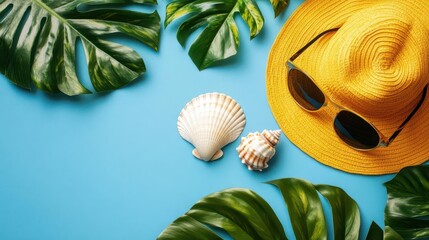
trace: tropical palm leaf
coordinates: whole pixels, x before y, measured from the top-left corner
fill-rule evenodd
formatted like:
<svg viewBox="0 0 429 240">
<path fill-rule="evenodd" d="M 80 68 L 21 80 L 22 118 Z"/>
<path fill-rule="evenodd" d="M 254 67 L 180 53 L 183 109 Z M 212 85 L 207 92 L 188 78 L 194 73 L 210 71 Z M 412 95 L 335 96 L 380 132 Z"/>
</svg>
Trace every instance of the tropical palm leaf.
<svg viewBox="0 0 429 240">
<path fill-rule="evenodd" d="M 367 235 L 366 240 L 379 240 L 383 239 L 384 235 L 383 230 L 374 222 L 372 222 L 372 223 L 369 230 Z"/>
<path fill-rule="evenodd" d="M 246 189 L 235 188 L 237 189 L 229 189 L 206 196 L 198 202 L 184 215 L 175 221 L 160 234 L 157 240 L 214 239 L 221 239 L 210 227 L 224 229 L 233 239 L 247 240 L 260 239 L 264 240 L 287 239 L 283 228 L 277 216 L 267 202 L 253 191 Z M 327 229 L 321 203 L 317 193 L 318 191 L 330 202 L 333 212 L 338 215 L 334 218 L 334 225 L 335 239 L 358 239 L 360 222 L 359 210 L 354 200 L 339 188 L 326 185 L 313 185 L 306 181 L 298 179 L 282 179 L 269 182 L 280 189 L 288 207 L 296 239 L 327 239 Z"/>
<path fill-rule="evenodd" d="M 385 210 L 385 220 L 386 230 L 388 227 L 392 230 L 405 239 L 429 239 L 429 166 L 416 166 L 402 169 L 391 181 L 385 183 L 388 195 L 388 199 Z"/>
<path fill-rule="evenodd" d="M 116 89 L 132 81 L 145 72 L 144 62 L 134 50 L 116 43 L 100 38 L 105 35 L 121 33 L 134 38 L 156 50 L 158 49 L 160 25 L 160 18 L 156 11 L 150 14 L 141 13 L 132 11 L 108 8 L 102 9 L 100 5 L 109 4 L 128 4 L 132 3 L 147 4 L 156 4 L 156 0 L 13 0 L 0 0 L 0 64 L 0 71 L 14 83 L 19 86 L 28 89 L 34 85 L 38 88 L 48 92 L 62 92 L 68 95 L 76 95 L 91 92 L 81 84 L 76 72 L 76 44 L 77 38 L 81 40 L 86 54 L 90 78 L 95 91 L 104 91 Z M 80 6 L 93 6 L 93 10 L 82 12 L 76 9 Z"/>
<path fill-rule="evenodd" d="M 167 5 L 165 25 L 166 27 L 173 21 L 186 15 L 190 16 L 180 26 L 177 32 L 177 37 L 182 47 L 192 32 L 201 27 L 205 26 L 202 32 L 191 46 L 189 51 L 189 55 L 198 69 L 202 70 L 219 61 L 231 57 L 237 53 L 239 42 L 238 28 L 234 19 L 234 14 L 239 14 L 247 24 L 250 29 L 250 34 L 251 38 L 257 37 L 262 28 L 264 23 L 264 19 L 255 0 L 175 0 Z M 289 0 L 270 0 L 276 15 L 277 17 L 287 6 Z"/>
<path fill-rule="evenodd" d="M 329 202 L 331 206 L 334 225 L 334 239 L 358 239 L 359 235 L 360 223 L 360 212 L 356 203 L 346 192 L 340 188 L 327 185 L 315 185 L 316 188 L 322 196 L 324 196 Z"/>
</svg>

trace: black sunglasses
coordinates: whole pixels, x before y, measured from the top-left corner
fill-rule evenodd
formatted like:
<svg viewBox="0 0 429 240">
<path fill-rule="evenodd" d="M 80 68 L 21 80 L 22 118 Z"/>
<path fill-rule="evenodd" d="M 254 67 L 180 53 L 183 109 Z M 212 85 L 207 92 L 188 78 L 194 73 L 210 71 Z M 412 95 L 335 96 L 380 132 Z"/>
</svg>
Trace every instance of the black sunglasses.
<svg viewBox="0 0 429 240">
<path fill-rule="evenodd" d="M 427 85 L 424 87 L 420 101 L 409 115 L 393 134 L 390 138 L 386 138 L 377 128 L 363 117 L 352 111 L 338 105 L 328 98 L 316 84 L 309 75 L 297 67 L 293 62 L 299 56 L 310 46 L 325 34 L 337 31 L 340 28 L 332 28 L 321 33 L 300 49 L 287 61 L 286 66 L 288 70 L 287 83 L 290 92 L 296 103 L 305 110 L 311 112 L 318 111 L 329 102 L 336 106 L 339 110 L 333 122 L 334 128 L 340 139 L 353 148 L 359 150 L 370 150 L 382 146 L 387 147 L 398 135 L 421 106 L 426 96 L 427 90 Z"/>
</svg>

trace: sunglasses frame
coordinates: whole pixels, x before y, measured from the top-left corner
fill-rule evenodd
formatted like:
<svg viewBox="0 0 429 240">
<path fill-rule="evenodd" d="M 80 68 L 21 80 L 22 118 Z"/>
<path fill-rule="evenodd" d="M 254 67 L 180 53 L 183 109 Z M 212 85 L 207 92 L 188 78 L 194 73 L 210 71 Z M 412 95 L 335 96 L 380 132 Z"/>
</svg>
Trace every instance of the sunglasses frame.
<svg viewBox="0 0 429 240">
<path fill-rule="evenodd" d="M 376 126 L 369 121 L 364 117 L 357 113 L 351 110 L 337 104 L 330 99 L 322 90 L 316 83 L 313 78 L 304 71 L 295 65 L 293 61 L 303 53 L 306 49 L 323 36 L 328 33 L 332 32 L 336 32 L 339 28 L 334 28 L 325 31 L 321 33 L 314 38 L 303 47 L 296 52 L 293 56 L 288 59 L 286 63 L 287 71 L 287 83 L 289 92 L 291 92 L 290 85 L 291 87 L 291 81 L 289 77 L 290 71 L 295 70 L 299 71 L 312 81 L 312 82 L 324 96 L 324 101 L 321 107 L 313 110 L 306 108 L 299 103 L 295 97 L 291 94 L 295 102 L 304 110 L 308 112 L 316 112 L 326 106 L 330 103 L 338 109 L 338 110 L 333 120 L 333 127 L 338 137 L 345 143 L 350 147 L 356 150 L 363 151 L 369 151 L 379 147 L 387 147 L 395 139 L 421 106 L 426 96 L 428 85 L 424 87 L 421 98 L 416 106 L 413 110 L 404 121 L 392 135 L 392 136 L 388 138 L 379 131 Z M 378 135 L 379 140 L 377 145 L 371 148 L 358 148 L 349 144 L 344 140 L 339 135 L 336 129 L 335 120 L 342 111 L 346 111 L 351 113 L 359 117 L 372 127 Z M 297 91 L 295 89 L 293 91 Z"/>
</svg>

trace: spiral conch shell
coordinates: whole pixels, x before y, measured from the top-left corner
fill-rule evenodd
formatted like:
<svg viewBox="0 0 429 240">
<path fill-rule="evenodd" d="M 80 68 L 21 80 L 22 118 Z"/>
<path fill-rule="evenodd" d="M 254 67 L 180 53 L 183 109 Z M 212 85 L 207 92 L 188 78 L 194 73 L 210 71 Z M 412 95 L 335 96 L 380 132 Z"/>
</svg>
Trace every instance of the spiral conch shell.
<svg viewBox="0 0 429 240">
<path fill-rule="evenodd" d="M 242 161 L 242 163 L 247 165 L 249 170 L 257 170 L 261 171 L 268 167 L 268 162 L 275 154 L 275 147 L 278 143 L 280 139 L 281 130 L 265 130 L 261 133 L 257 132 L 248 134 L 246 137 L 242 138 L 241 142 L 237 149 L 239 156 Z"/>
<path fill-rule="evenodd" d="M 218 159 L 224 154 L 221 148 L 237 139 L 242 132 L 246 121 L 244 113 L 239 104 L 233 99 L 227 95 L 215 92 L 203 94 L 193 99 L 184 107 L 179 116 L 177 124 L 178 130 L 181 136 L 195 147 L 192 153 L 195 157 L 205 161 L 210 161 Z"/>
</svg>

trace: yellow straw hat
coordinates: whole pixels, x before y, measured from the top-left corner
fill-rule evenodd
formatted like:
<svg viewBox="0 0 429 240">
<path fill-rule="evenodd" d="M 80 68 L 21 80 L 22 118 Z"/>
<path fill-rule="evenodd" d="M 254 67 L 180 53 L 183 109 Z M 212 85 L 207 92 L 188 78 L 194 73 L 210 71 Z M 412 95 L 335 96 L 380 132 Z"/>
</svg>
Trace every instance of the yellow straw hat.
<svg viewBox="0 0 429 240">
<path fill-rule="evenodd" d="M 287 137 L 298 147 L 310 156 L 322 163 L 347 172 L 370 175 L 393 173 L 406 166 L 421 164 L 429 159 L 429 101 L 423 92 L 429 81 L 429 0 L 306 0 L 294 13 L 283 27 L 271 49 L 266 72 L 268 100 L 275 118 Z M 326 97 L 336 104 L 356 113 L 375 126 L 381 134 L 389 138 L 423 100 L 421 105 L 399 134 L 389 146 L 366 151 L 356 150 L 348 145 L 339 137 L 334 128 L 334 122 L 339 110 L 329 104 L 315 112 L 305 111 L 293 98 L 288 87 L 288 70 L 285 64 L 294 54 L 318 35 L 327 30 L 338 28 L 338 30 L 327 33 L 317 40 L 292 62 L 310 76 Z"/>
</svg>

